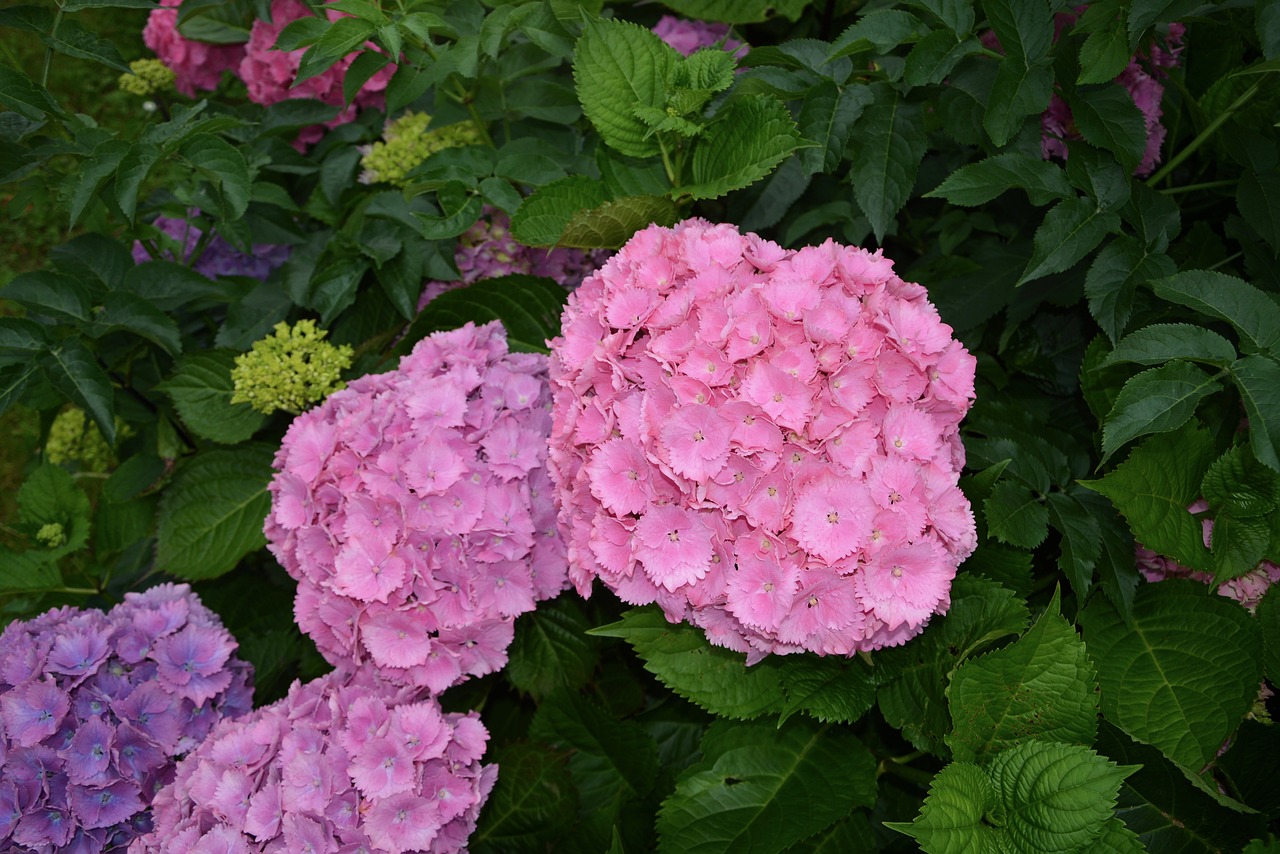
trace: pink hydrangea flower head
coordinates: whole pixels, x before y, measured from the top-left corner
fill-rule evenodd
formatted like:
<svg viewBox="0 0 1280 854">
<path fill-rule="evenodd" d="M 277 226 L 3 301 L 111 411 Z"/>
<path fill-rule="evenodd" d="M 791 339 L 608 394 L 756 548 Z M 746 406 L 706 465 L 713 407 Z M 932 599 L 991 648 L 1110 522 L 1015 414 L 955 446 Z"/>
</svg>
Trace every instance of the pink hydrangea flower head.
<svg viewBox="0 0 1280 854">
<path fill-rule="evenodd" d="M 746 54 L 747 48 L 743 43 L 729 37 L 730 25 L 685 19 L 670 15 L 664 15 L 653 28 L 653 32 L 683 56 L 688 56 L 700 49 L 712 46 L 723 40 L 723 49 L 739 58 Z"/>
<path fill-rule="evenodd" d="M 369 852 L 449 854 L 463 850 L 497 776 L 497 765 L 481 765 L 488 735 L 475 712 L 446 714 L 424 690 L 385 681 L 371 668 L 340 669 L 306 684 L 295 682 L 285 698 L 235 721 L 222 721 L 199 747 L 178 765 L 174 778 L 154 796 L 154 831 L 134 841 L 131 854 L 184 854 L 195 851 Z"/>
<path fill-rule="evenodd" d="M 199 90 L 211 91 L 217 88 L 224 71 L 235 71 L 246 53 L 243 45 L 216 45 L 187 39 L 177 32 L 178 8 L 183 0 L 160 0 L 161 7 L 152 11 L 143 30 L 143 41 L 169 69 L 175 73 L 175 89 L 188 97 L 194 97 Z"/>
<path fill-rule="evenodd" d="M 515 617 L 566 587 L 566 566 L 546 471 L 551 399 L 545 355 L 509 353 L 503 328 L 496 322 L 433 335 L 418 343 L 395 371 L 363 377 L 293 421 L 274 460 L 278 473 L 270 486 L 274 504 L 264 526 L 272 551 L 299 585 L 295 609 L 297 622 L 335 666 L 370 664 L 389 682 L 437 691 L 503 666 Z"/>
<path fill-rule="evenodd" d="M 131 593 L 109 613 L 68 608 L 53 610 L 31 620 L 10 623 L 0 637 L 0 805 L 0 849 L 23 852 L 66 850 L 82 852 L 122 851 L 134 838 L 150 829 L 152 796 L 172 775 L 177 759 L 193 750 L 218 722 L 246 714 L 252 706 L 251 667 L 232 655 L 237 645 L 218 620 L 185 585 L 162 585 L 143 593 Z"/>
<path fill-rule="evenodd" d="M 975 363 L 927 301 L 925 289 L 899 279 L 883 255 L 833 243 L 792 252 L 730 226 L 692 219 L 671 228 L 645 228 L 570 295 L 550 364 L 554 394 L 550 465 L 573 584 L 586 596 L 597 576 L 629 604 L 658 603 L 671 620 L 687 620 L 705 629 L 711 642 L 759 656 L 804 650 L 843 655 L 904 642 L 949 605 L 949 581 L 976 544 L 972 512 L 957 484 L 964 457 L 957 426 L 972 403 Z"/>
</svg>

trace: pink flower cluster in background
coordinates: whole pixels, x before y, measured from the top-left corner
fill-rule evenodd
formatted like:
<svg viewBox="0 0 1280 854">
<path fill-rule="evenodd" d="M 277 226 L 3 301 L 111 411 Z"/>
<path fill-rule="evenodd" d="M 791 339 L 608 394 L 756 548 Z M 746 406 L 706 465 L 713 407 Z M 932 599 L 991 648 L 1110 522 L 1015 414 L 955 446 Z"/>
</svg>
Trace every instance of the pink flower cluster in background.
<svg viewBox="0 0 1280 854">
<path fill-rule="evenodd" d="M 683 56 L 688 56 L 700 49 L 712 46 L 724 39 L 723 49 L 739 58 L 746 54 L 748 48 L 741 42 L 727 37 L 730 31 L 729 24 L 718 24 L 685 19 L 665 14 L 651 30 Z"/>
<path fill-rule="evenodd" d="M 975 360 L 942 323 L 921 286 L 903 281 L 881 254 L 832 243 L 792 251 L 730 226 L 692 219 L 671 228 L 652 226 L 638 233 L 568 299 L 561 336 L 553 342 L 554 423 L 550 458 L 573 583 L 585 597 L 595 576 L 630 604 L 659 603 L 670 620 L 699 624 L 712 642 L 759 657 L 802 650 L 841 655 L 903 643 L 949 606 L 949 587 L 957 566 L 976 546 L 973 515 L 957 484 L 964 457 L 957 426 L 973 399 Z"/>
<path fill-rule="evenodd" d="M 545 463 L 551 415 L 546 356 L 508 352 L 504 330 L 496 322 L 432 335 L 418 343 L 395 371 L 362 377 L 293 421 L 276 456 L 272 510 L 264 526 L 272 551 L 299 585 L 294 616 L 329 661 L 339 666 L 371 661 L 385 679 L 438 692 L 471 676 L 489 673 L 504 666 L 516 616 L 532 609 L 536 601 L 557 595 L 566 585 L 564 548 L 556 530 L 554 505 Z"/>
<path fill-rule="evenodd" d="M 251 667 L 232 655 L 237 645 L 215 614 L 203 606 L 187 585 L 163 585 L 141 593 L 130 593 L 111 612 L 58 608 L 28 621 L 11 622 L 0 636 L 0 839 L 4 851 L 70 850 L 87 854 L 122 849 L 136 836 L 151 828 L 150 807 L 155 790 L 172 778 L 175 759 L 194 749 L 220 720 L 245 714 L 252 708 Z"/>
<path fill-rule="evenodd" d="M 480 764 L 489 735 L 476 714 L 443 714 L 437 702 L 412 689 L 390 685 L 363 668 L 355 673 L 339 670 L 306 684 L 294 683 L 286 698 L 235 721 L 224 721 L 199 748 L 178 766 L 175 781 L 155 795 L 153 832 L 134 843 L 132 854 L 271 851 L 290 852 L 461 852 L 496 778 L 497 766 Z"/>
<path fill-rule="evenodd" d="M 152 11 L 143 30 L 143 42 L 176 76 L 175 87 L 179 93 L 194 98 L 198 91 L 212 91 L 218 87 L 224 71 L 236 71 L 245 55 L 244 46 L 239 44 L 217 45 L 185 39 L 177 30 L 178 8 L 184 0 L 160 0 L 161 8 Z"/>
<path fill-rule="evenodd" d="M 192 256 L 203 233 L 200 228 L 183 219 L 159 215 L 152 224 L 183 247 L 178 258 L 168 249 L 162 253 L 162 259 L 190 265 L 192 269 L 211 279 L 221 276 L 241 276 L 265 280 L 272 271 L 285 263 L 291 254 L 291 247 L 287 245 L 267 244 L 253 245 L 251 254 L 240 252 L 219 235 L 214 235 L 197 258 Z M 153 259 L 141 241 L 134 241 L 132 255 L 135 263 L 144 263 Z M 191 216 L 199 216 L 199 211 L 192 211 Z"/>
<path fill-rule="evenodd" d="M 1217 589 L 1219 594 L 1239 602 L 1251 611 L 1255 609 L 1272 584 L 1280 583 L 1280 566 L 1264 560 L 1253 570 L 1239 577 L 1222 582 Z M 1174 577 L 1190 578 L 1208 584 L 1214 580 L 1211 574 L 1193 570 L 1138 544 L 1136 548 L 1137 567 L 1148 582 L 1155 582 Z M 1205 547 L 1210 547 L 1214 521 L 1207 518 L 1202 520 L 1202 534 Z M 1209 510 L 1209 504 L 1203 500 L 1199 500 L 1187 508 L 1189 513 L 1198 514 Z"/>
<path fill-rule="evenodd" d="M 612 253 L 603 249 L 587 251 L 565 248 L 539 249 L 519 244 L 511 234 L 509 217 L 498 209 L 486 207 L 480 219 L 460 237 L 455 252 L 455 262 L 462 277 L 456 281 L 427 281 L 419 301 L 419 312 L 439 294 L 486 279 L 515 274 L 523 274 L 550 278 L 568 289 L 574 289 Z"/>
</svg>

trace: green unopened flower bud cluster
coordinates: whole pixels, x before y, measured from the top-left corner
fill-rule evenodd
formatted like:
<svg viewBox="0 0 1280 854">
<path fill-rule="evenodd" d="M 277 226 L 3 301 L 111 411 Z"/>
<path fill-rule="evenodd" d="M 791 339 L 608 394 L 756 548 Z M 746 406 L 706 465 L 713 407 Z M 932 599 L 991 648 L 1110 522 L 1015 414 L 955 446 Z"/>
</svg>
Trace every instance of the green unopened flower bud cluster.
<svg viewBox="0 0 1280 854">
<path fill-rule="evenodd" d="M 121 75 L 119 79 L 119 88 L 123 91 L 140 96 L 147 96 L 172 89 L 176 79 L 175 72 L 158 59 L 139 59 L 130 63 L 131 73 Z"/>
<path fill-rule="evenodd" d="M 86 416 L 85 412 L 78 408 L 70 408 L 59 413 L 51 424 L 44 451 L 46 461 L 56 465 L 78 464 L 82 470 L 92 472 L 106 472 L 112 464 L 112 451 L 97 427 Z"/>
<path fill-rule="evenodd" d="M 282 409 L 297 414 L 345 386 L 338 378 L 352 364 L 353 350 L 349 345 L 336 346 L 324 340 L 328 331 L 317 328 L 313 320 L 300 320 L 292 327 L 282 322 L 275 325 L 273 334 L 255 343 L 250 351 L 237 357 L 232 374 L 234 389 L 231 403 L 246 403 L 266 415 Z"/>
<path fill-rule="evenodd" d="M 384 182 L 403 187 L 411 183 L 406 176 L 429 156 L 444 149 L 483 143 L 483 136 L 472 122 L 462 122 L 428 130 L 430 116 L 425 113 L 406 112 L 403 116 L 387 125 L 382 140 L 371 145 L 363 156 L 361 181 L 365 183 Z"/>
<path fill-rule="evenodd" d="M 51 522 L 40 527 L 36 534 L 36 540 L 46 547 L 52 549 L 60 547 L 66 543 L 66 535 L 64 527 L 61 523 Z"/>
</svg>

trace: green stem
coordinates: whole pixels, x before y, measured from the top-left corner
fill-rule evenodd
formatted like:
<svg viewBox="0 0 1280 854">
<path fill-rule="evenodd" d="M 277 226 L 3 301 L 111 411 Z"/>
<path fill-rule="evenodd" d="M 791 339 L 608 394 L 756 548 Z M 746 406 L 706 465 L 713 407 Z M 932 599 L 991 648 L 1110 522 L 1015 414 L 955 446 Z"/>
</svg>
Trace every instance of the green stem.
<svg viewBox="0 0 1280 854">
<path fill-rule="evenodd" d="M 890 774 L 902 778 L 923 788 L 927 789 L 935 777 L 934 773 L 915 768 L 908 765 L 901 764 L 888 760 L 882 760 L 877 766 L 877 778 L 886 774 Z"/>
<path fill-rule="evenodd" d="M 1191 184 L 1178 187 L 1167 188 L 1160 191 L 1163 194 L 1170 195 L 1179 194 L 1211 189 L 1234 186 L 1238 183 L 1238 179 L 1221 180 Z"/>
<path fill-rule="evenodd" d="M 657 137 L 665 172 L 673 188 L 680 186 L 677 172 L 672 163 L 667 146 L 659 133 Z"/>
<path fill-rule="evenodd" d="M 976 52 L 980 55 L 982 55 L 999 60 L 1005 60 L 1005 55 L 990 49 L 983 47 Z"/>
<path fill-rule="evenodd" d="M 1225 110 L 1219 115 L 1198 135 L 1163 167 L 1147 181 L 1147 185 L 1154 188 L 1158 183 L 1180 165 L 1214 135 L 1221 126 L 1258 93 L 1262 80 L 1260 79 L 1242 94 Z"/>
<path fill-rule="evenodd" d="M 473 101 L 467 100 L 466 104 L 474 125 L 479 131 L 482 136 L 485 143 L 491 148 L 497 147 L 489 132 L 485 123 L 481 118 Z"/>
<path fill-rule="evenodd" d="M 1210 272 L 1216 270 L 1243 256 L 1243 251 L 1239 251 L 1223 259 L 1215 264 L 1207 268 Z"/>
<path fill-rule="evenodd" d="M 44 62 L 41 78 L 41 86 L 47 89 L 48 79 L 50 74 L 52 61 L 53 51 L 53 47 L 46 47 Z M 61 2 L 59 2 L 51 30 L 49 35 L 51 39 L 56 38 L 57 33 L 63 14 L 63 10 Z"/>
</svg>

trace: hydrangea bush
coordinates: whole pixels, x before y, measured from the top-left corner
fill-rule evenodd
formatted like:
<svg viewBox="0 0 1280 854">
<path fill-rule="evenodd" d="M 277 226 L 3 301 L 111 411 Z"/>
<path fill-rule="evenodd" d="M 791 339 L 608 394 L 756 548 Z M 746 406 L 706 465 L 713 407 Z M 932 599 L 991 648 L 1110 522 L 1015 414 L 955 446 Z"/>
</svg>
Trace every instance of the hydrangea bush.
<svg viewBox="0 0 1280 854">
<path fill-rule="evenodd" d="M 1280 17 L 1272 0 L 1193 3 L 1162 0 L 751 0 L 366 2 L 362 0 L 71 0 L 0 8 L 0 259 L 0 625 L 71 607 L 111 609 L 154 586 L 189 581 L 255 669 L 257 716 L 220 725 L 160 804 L 167 829 L 146 844 L 190 851 L 421 850 L 806 854 L 820 851 L 1265 852 L 1277 846 L 1280 646 L 1280 226 Z M 117 817 L 84 801 L 85 782 L 44 784 L 18 754 L 0 702 L 0 816 L 29 840 Z M 395 734 L 464 720 L 464 759 L 405 760 Z M 70 831 L 68 846 L 122 846 L 146 819 L 120 823 Z M 100 733 L 70 700 L 60 727 Z M 46 658 L 39 685 L 75 682 Z"/>
<path fill-rule="evenodd" d="M 1 841 L 7 851 L 121 851 L 152 826 L 151 804 L 158 789 L 172 779 L 176 760 L 197 748 L 218 723 L 244 714 L 252 708 L 251 667 L 233 655 L 238 644 L 188 586 L 168 584 L 130 595 L 108 613 L 60 607 L 28 621 L 12 621 L 0 636 L 0 702 L 0 765 Z"/>
</svg>

